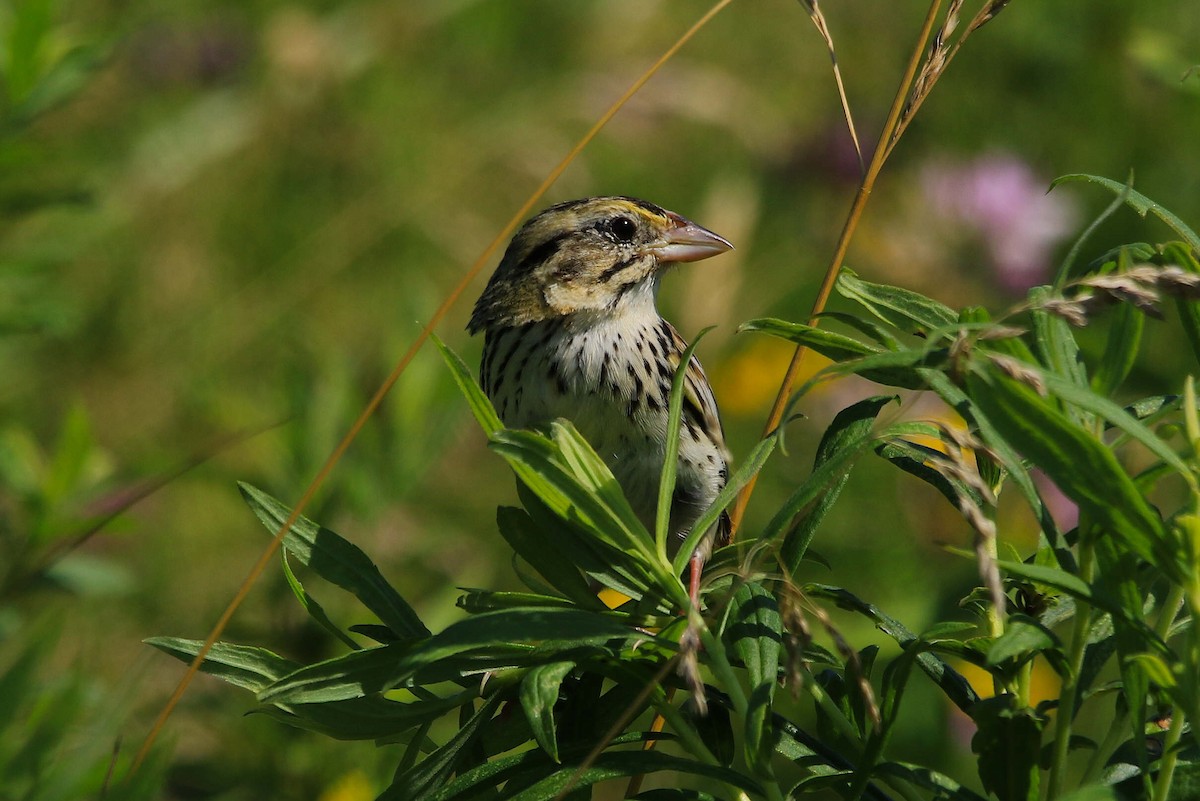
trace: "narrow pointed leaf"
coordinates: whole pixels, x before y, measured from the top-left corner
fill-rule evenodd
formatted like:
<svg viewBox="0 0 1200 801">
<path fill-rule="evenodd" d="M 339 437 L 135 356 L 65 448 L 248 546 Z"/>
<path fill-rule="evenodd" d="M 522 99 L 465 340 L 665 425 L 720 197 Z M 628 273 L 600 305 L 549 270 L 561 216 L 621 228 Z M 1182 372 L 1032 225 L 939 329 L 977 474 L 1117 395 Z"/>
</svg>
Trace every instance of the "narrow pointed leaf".
<svg viewBox="0 0 1200 801">
<path fill-rule="evenodd" d="M 678 468 L 679 442 L 687 375 L 693 354 L 702 337 L 710 331 L 712 327 L 702 330 L 683 353 L 673 377 L 668 404 L 668 419 L 664 453 L 664 462 L 660 477 L 654 532 L 656 549 L 661 559 L 666 559 L 668 554 L 667 540 L 670 533 L 668 529 L 673 503 Z"/>
<path fill-rule="evenodd" d="M 419 638 L 429 636 L 429 631 L 408 604 L 384 578 L 377 567 L 363 551 L 331 530 L 320 526 L 306 517 L 300 516 L 285 536 L 282 544 L 303 564 L 309 567 L 324 579 L 352 593 L 386 625 L 402 638 Z M 291 509 L 269 495 L 246 483 L 239 482 L 239 489 L 251 509 L 268 530 L 274 534 L 291 515 Z"/>
<path fill-rule="evenodd" d="M 1003 695 L 981 701 L 970 712 L 978 728 L 972 740 L 972 750 L 979 755 L 978 772 L 984 787 L 1001 801 L 1037 801 L 1039 777 L 1038 759 L 1041 746 L 1041 735 L 1045 722 L 1030 709 L 1018 706 L 1012 695 Z"/>
<path fill-rule="evenodd" d="M 971 397 L 942 372 L 929 369 L 921 371 L 930 386 L 939 396 L 965 420 L 975 425 L 1032 510 L 1048 543 L 1058 558 L 1067 559 L 1063 538 L 1048 508 L 1039 494 L 1029 472 L 1026 468 L 1020 455 L 1005 439 L 987 414 Z"/>
<path fill-rule="evenodd" d="M 435 334 L 431 333 L 430 338 L 441 353 L 451 372 L 453 378 L 468 402 L 469 407 L 486 434 L 490 436 L 504 427 L 491 403 L 480 387 L 467 365 Z"/>
<path fill-rule="evenodd" d="M 843 588 L 818 584 L 804 585 L 804 591 L 813 597 L 829 599 L 843 608 L 867 617 L 883 632 L 894 639 L 903 649 L 920 639 L 898 621 Z M 924 651 L 916 657 L 917 664 L 939 687 L 949 700 L 962 710 L 967 712 L 980 698 L 963 676 L 934 654 Z"/>
<path fill-rule="evenodd" d="M 737 468 L 709 507 L 695 522 L 687 538 L 674 558 L 672 569 L 674 575 L 681 575 L 687 566 L 691 554 L 699 544 L 700 540 L 718 520 L 721 515 L 751 478 L 758 474 L 778 443 L 779 435 L 778 431 L 768 435 L 757 443 L 751 452 Z"/>
<path fill-rule="evenodd" d="M 555 762 L 559 762 L 559 755 L 554 712 L 562 682 L 575 666 L 575 662 L 565 661 L 546 664 L 530 670 L 522 680 L 520 688 L 520 701 L 536 741 Z"/>
<path fill-rule="evenodd" d="M 1056 178 L 1051 184 L 1052 188 L 1066 182 L 1085 182 L 1098 185 L 1124 198 L 1125 202 L 1144 218 L 1148 213 L 1152 213 L 1174 230 L 1196 251 L 1200 251 L 1200 237 L 1171 212 L 1142 194 L 1133 190 L 1126 184 L 1103 177 L 1087 174 L 1069 174 Z"/>
<path fill-rule="evenodd" d="M 765 541 L 781 537 L 784 531 L 805 508 L 826 493 L 835 498 L 848 477 L 850 462 L 878 438 L 874 428 L 875 419 L 885 405 L 896 400 L 895 396 L 877 396 L 857 403 L 841 411 L 827 429 L 820 444 L 812 473 L 801 486 L 784 504 L 764 529 L 761 536 Z M 810 543 L 815 526 L 793 528 L 783 539 L 781 550 L 785 567 L 792 572 L 798 567 Z M 829 509 L 830 501 L 818 510 L 818 519 Z"/>
<path fill-rule="evenodd" d="M 218 677 L 236 686 L 256 692 L 297 669 L 299 664 L 262 648 L 217 642 L 209 650 L 200 666 L 202 672 Z M 152 637 L 143 642 L 184 662 L 191 662 L 199 652 L 203 641 L 172 637 Z"/>
<path fill-rule="evenodd" d="M 869 355 L 879 352 L 878 348 L 871 347 L 849 336 L 801 323 L 789 322 L 773 318 L 761 318 L 745 322 L 739 327 L 738 332 L 754 331 L 763 332 L 808 347 L 833 361 L 838 362 Z"/>
<path fill-rule="evenodd" d="M 1061 317 L 1038 309 L 1039 305 L 1053 295 L 1051 287 L 1041 286 L 1032 289 L 1029 293 L 1029 298 L 1035 310 L 1031 313 L 1034 334 L 1042 362 L 1048 366 L 1052 372 L 1075 384 L 1084 385 L 1087 380 L 1086 373 L 1075 337 L 1069 323 Z"/>
<path fill-rule="evenodd" d="M 391 786 L 379 796 L 378 801 L 412 801 L 436 797 L 437 789 L 454 770 L 475 740 L 484 724 L 491 720 L 502 699 L 499 694 L 485 701 L 449 741 L 405 773 L 396 777 Z"/>
<path fill-rule="evenodd" d="M 570 599 L 581 605 L 599 608 L 595 593 L 589 588 L 576 563 L 566 558 L 562 551 L 549 540 L 558 539 L 560 535 L 543 530 L 525 510 L 512 507 L 499 507 L 497 511 L 497 525 L 501 535 L 514 551 L 547 581 Z"/>
<path fill-rule="evenodd" d="M 1111 396 L 1121 385 L 1130 373 L 1138 355 L 1145 321 L 1145 314 L 1130 303 L 1120 303 L 1114 311 L 1106 340 L 1104 352 L 1097 366 L 1091 387 L 1101 396 Z M 1125 273 L 1133 265 L 1129 248 L 1121 248 L 1118 255 L 1117 270 Z"/>
<path fill-rule="evenodd" d="M 750 705 L 745 718 L 744 747 L 747 761 L 759 775 L 769 772 L 770 757 L 774 747 L 770 724 L 782 648 L 782 624 L 776 598 L 759 583 L 750 582 L 743 585 L 736 591 L 730 604 L 728 623 L 723 635 L 746 667 Z"/>
<path fill-rule="evenodd" d="M 909 333 L 922 333 L 953 325 L 958 321 L 958 316 L 952 309 L 933 299 L 905 289 L 864 281 L 848 268 L 843 268 L 837 279 L 836 288 L 843 297 L 858 302 L 882 320 Z"/>
<path fill-rule="evenodd" d="M 1179 573 L 1161 521 L 1117 462 L 1108 446 L 1064 416 L 1050 400 L 1040 397 L 1030 386 L 993 371 L 973 370 L 967 379 L 971 396 L 1001 431 L 1004 437 L 1044 470 L 1064 493 L 1073 499 L 1110 535 L 1119 537 L 1132 551 L 1173 574 Z M 1053 391 L 1075 394 L 1097 408 L 1102 400 L 1088 390 L 1082 390 L 1060 379 L 1053 382 Z M 1143 427 L 1112 404 L 1134 427 Z"/>
<path fill-rule="evenodd" d="M 309 594 L 292 570 L 288 557 L 288 552 L 285 548 L 281 554 L 281 562 L 286 582 L 296 598 L 310 616 L 316 623 L 352 649 L 358 649 L 358 644 L 329 618 L 322 605 Z"/>
<path fill-rule="evenodd" d="M 301 668 L 260 692 L 260 701 L 313 702 L 360 696 L 392 689 L 433 667 L 452 674 L 465 668 L 477 672 L 524 664 L 556 661 L 555 656 L 603 646 L 656 639 L 623 623 L 619 616 L 575 609 L 573 608 L 510 609 L 478 614 L 456 623 L 422 643 L 364 649 L 345 656 Z"/>
</svg>

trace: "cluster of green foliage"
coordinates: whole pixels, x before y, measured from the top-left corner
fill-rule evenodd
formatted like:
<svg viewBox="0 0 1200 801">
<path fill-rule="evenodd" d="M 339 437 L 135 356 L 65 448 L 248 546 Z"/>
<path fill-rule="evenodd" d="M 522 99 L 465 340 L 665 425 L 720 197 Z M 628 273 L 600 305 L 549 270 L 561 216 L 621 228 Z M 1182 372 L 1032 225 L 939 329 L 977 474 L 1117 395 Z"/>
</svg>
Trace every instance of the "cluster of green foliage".
<svg viewBox="0 0 1200 801">
<path fill-rule="evenodd" d="M 1144 215 L 1153 210 L 1183 241 L 1123 246 L 1076 270 L 1070 256 L 1053 284 L 1031 290 L 1026 301 L 995 319 L 980 307 L 958 311 L 907 289 L 867 282 L 844 269 L 836 289 L 862 311 L 827 315 L 851 334 L 766 318 L 744 325 L 815 349 L 834 361 L 796 396 L 825 380 L 855 373 L 887 387 L 933 391 L 962 417 L 966 432 L 922 421 L 888 421 L 893 395 L 876 396 L 844 408 L 825 432 L 812 470 L 768 522 L 715 553 L 702 590 L 703 611 L 691 608 L 681 578 L 693 541 L 668 554 L 665 516 L 674 482 L 671 457 L 662 476 L 659 525 L 650 533 L 637 520 L 607 467 L 565 419 L 540 432 L 505 429 L 462 361 L 438 343 L 491 446 L 517 473 L 523 508 L 501 507 L 496 520 L 528 592 L 465 591 L 457 603 L 469 616 L 434 634 L 363 552 L 326 528 L 302 519 L 285 537 L 285 574 L 303 608 L 351 650 L 334 658 L 303 665 L 250 645 L 217 644 L 202 669 L 255 693 L 263 713 L 336 738 L 407 744 L 382 799 L 587 798 L 597 781 L 668 772 L 678 786 L 639 793 L 645 799 L 782 798 L 829 791 L 848 799 L 1180 799 L 1194 797 L 1200 766 L 1192 722 L 1200 719 L 1200 633 L 1191 625 L 1200 605 L 1200 414 L 1190 377 L 1175 395 L 1114 402 L 1138 358 L 1144 318 L 1173 301 L 1192 349 L 1200 360 L 1200 238 L 1174 217 L 1120 183 L 1076 176 L 1108 187 Z M 872 453 L 940 492 L 976 531 L 980 584 L 963 603 L 976 620 L 940 622 L 919 633 L 843 588 L 794 578 L 855 465 Z M 978 776 L 951 778 L 942 766 L 909 764 L 889 757 L 889 744 L 911 684 L 927 680 L 974 723 Z M 288 558 L 352 594 L 381 622 L 345 628 L 332 620 L 291 571 Z M 1019 494 L 1039 523 L 1041 539 L 1033 553 L 999 553 L 994 511 L 1002 492 Z M 856 651 L 836 632 L 825 606 L 865 617 L 896 643 L 896 654 L 885 659 L 874 646 Z M 757 443 L 691 536 L 697 538 L 778 448 L 782 428 Z M 1030 473 L 1042 470 L 1080 508 L 1077 528 L 1059 530 Z M 1073 328 L 1109 311 L 1115 316 L 1101 356 L 1091 363 L 1081 355 Z M 270 532 L 288 520 L 287 507 L 245 485 L 242 493 Z M 1031 668 L 1041 659 L 1062 678 L 1057 698 L 1031 701 Z M 186 661 L 199 651 L 197 641 L 156 637 L 151 644 Z M 994 692 L 981 694 L 952 666 L 964 662 L 987 672 Z M 682 381 L 676 376 L 668 448 L 677 447 Z M 457 716 L 454 734 L 438 741 L 430 732 L 443 716 Z M 596 585 L 629 599 L 614 610 L 599 601 Z"/>
<path fill-rule="evenodd" d="M 84 499 L 94 499 L 98 465 L 103 459 L 85 412 L 77 406 L 63 415 L 54 445 L 43 447 L 30 427 L 8 422 L 0 433 L 0 643 L 6 650 L 0 671 L 0 796 L 38 801 L 92 797 L 102 792 L 114 770 L 127 768 L 128 760 L 116 760 L 113 744 L 128 713 L 129 697 L 113 693 L 85 669 L 56 670 L 54 649 L 66 630 L 61 618 L 38 609 L 37 597 L 58 592 L 89 601 L 101 598 L 127 583 L 127 575 L 109 560 L 81 557 L 75 551 L 129 503 L 128 499 L 107 498 L 109 510 L 80 515 Z M 61 44 L 54 0 L 29 0 L 0 15 L 0 165 L 0 212 L 6 220 L 81 200 L 80 192 L 30 182 L 15 165 L 24 163 L 30 126 L 81 91 L 101 58 L 97 47 Z M 0 275 L 0 336 L 15 338 L 54 325 L 55 309 L 28 296 L 29 286 L 42 280 L 35 265 L 5 263 Z M 145 771 L 127 783 L 122 797 L 135 801 L 159 797 L 164 766 L 157 754 Z"/>
</svg>

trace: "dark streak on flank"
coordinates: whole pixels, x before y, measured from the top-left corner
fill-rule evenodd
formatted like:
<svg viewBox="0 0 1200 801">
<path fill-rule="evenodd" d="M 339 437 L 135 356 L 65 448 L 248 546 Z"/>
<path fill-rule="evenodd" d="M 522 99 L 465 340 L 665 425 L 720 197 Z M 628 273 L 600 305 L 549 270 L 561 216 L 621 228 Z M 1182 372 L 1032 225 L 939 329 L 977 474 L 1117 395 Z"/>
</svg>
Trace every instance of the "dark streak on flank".
<svg viewBox="0 0 1200 801">
<path fill-rule="evenodd" d="M 496 344 L 497 352 L 504 346 L 506 339 L 509 346 L 503 356 L 495 361 L 495 367 L 492 373 L 495 377 L 492 383 L 492 393 L 497 395 L 504 382 L 509 362 L 515 353 L 522 339 L 518 329 L 506 329 L 503 333 L 508 336 L 498 339 Z"/>
</svg>

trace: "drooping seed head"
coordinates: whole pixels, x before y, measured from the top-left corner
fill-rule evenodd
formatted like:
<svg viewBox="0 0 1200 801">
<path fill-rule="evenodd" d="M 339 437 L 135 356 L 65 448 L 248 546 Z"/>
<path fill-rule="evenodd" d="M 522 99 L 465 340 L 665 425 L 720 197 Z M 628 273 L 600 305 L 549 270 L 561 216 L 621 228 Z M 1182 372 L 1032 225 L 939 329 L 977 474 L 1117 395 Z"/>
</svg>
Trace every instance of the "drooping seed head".
<svg viewBox="0 0 1200 801">
<path fill-rule="evenodd" d="M 629 292 L 656 280 L 667 265 L 703 259 L 733 248 L 726 239 L 680 216 L 650 203 L 630 197 L 597 197 L 563 203 L 549 208 L 529 220 L 515 236 L 475 307 L 468 329 L 473 333 L 496 327 L 506 327 L 577 314 L 601 315 L 614 312 Z"/>
</svg>

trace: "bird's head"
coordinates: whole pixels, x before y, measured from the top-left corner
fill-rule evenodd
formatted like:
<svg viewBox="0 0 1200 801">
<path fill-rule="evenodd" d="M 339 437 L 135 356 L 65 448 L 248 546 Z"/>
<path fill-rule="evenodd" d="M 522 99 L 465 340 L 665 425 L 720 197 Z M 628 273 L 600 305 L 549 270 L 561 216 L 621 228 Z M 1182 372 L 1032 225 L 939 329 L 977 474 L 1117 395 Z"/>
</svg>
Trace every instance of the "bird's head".
<svg viewBox="0 0 1200 801">
<path fill-rule="evenodd" d="M 616 313 L 627 300 L 652 301 L 657 278 L 669 264 L 701 260 L 733 248 L 726 239 L 680 216 L 648 202 L 628 197 L 597 197 L 557 204 L 531 218 L 516 234 L 476 306 L 468 327 L 472 334 L 489 328 L 514 326 L 577 314 L 600 315 Z"/>
</svg>

